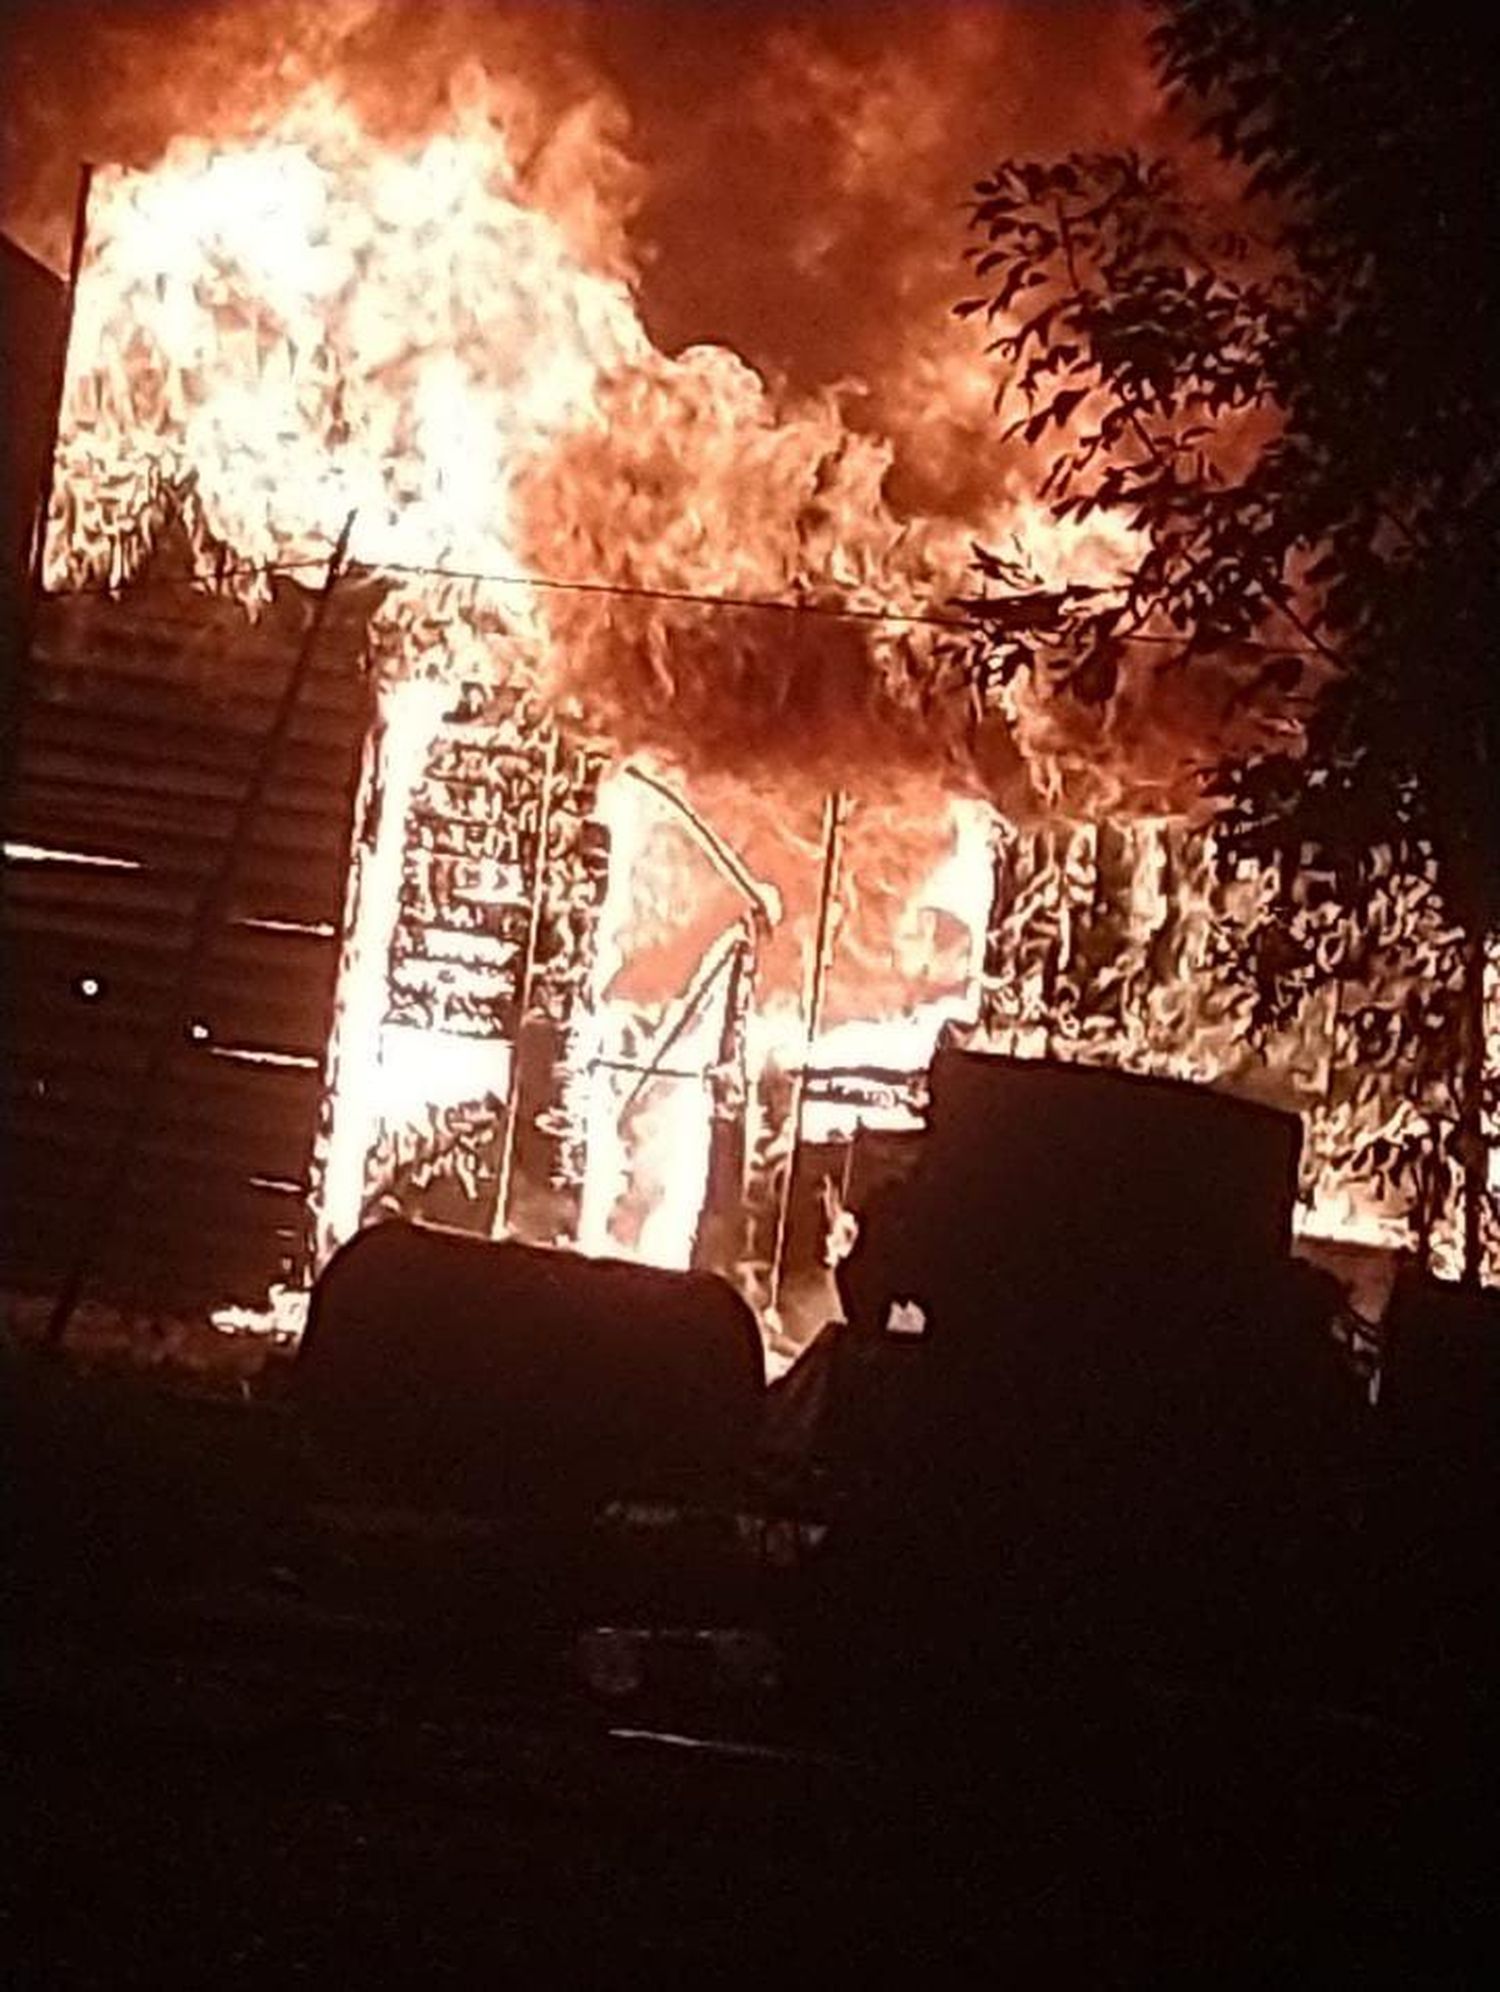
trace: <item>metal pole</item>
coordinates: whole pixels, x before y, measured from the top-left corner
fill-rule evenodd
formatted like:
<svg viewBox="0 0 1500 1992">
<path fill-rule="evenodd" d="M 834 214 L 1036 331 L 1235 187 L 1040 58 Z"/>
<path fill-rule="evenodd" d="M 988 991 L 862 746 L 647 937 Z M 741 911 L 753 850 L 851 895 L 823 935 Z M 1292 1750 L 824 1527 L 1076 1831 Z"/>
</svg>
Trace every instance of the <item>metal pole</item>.
<svg viewBox="0 0 1500 1992">
<path fill-rule="evenodd" d="M 549 732 L 538 820 L 537 853 L 518 999 L 516 1029 L 512 1050 L 496 1201 L 490 1236 L 499 1239 L 506 1235 L 513 1175 L 520 1090 L 521 1045 L 532 995 L 535 959 L 546 889 L 547 840 L 558 751 L 558 735 L 555 725 Z"/>
<path fill-rule="evenodd" d="M 221 859 L 207 879 L 196 903 L 178 974 L 168 994 L 159 1031 L 95 1191 L 86 1208 L 74 1257 L 49 1317 L 47 1339 L 53 1346 L 61 1342 L 76 1308 L 84 1282 L 108 1238 L 118 1213 L 118 1192 L 148 1122 L 155 1095 L 177 1045 L 177 1031 L 188 1009 L 209 941 L 233 890 L 250 832 L 299 701 L 346 557 L 355 516 L 351 511 L 339 535 L 324 582 L 225 843 Z"/>
<path fill-rule="evenodd" d="M 803 1058 L 793 1078 L 791 1118 L 791 1146 L 779 1197 L 771 1266 L 769 1305 L 774 1311 L 779 1305 L 789 1227 L 794 1177 L 800 1152 L 807 1065 L 819 1028 L 826 973 L 831 916 L 837 888 L 844 801 L 841 791 L 832 791 L 826 800 L 824 814 L 824 853 L 814 946 L 805 996 L 806 1021 Z"/>
<path fill-rule="evenodd" d="M 757 937 L 764 924 L 749 913 L 740 922 L 728 956 L 728 971 L 716 1058 L 708 1076 L 710 1127 L 704 1188 L 689 1261 L 695 1269 L 722 1270 L 740 1256 L 736 1246 L 744 1202 L 747 1087 L 746 1025 L 757 966 Z M 731 1222 L 736 1227 L 727 1252 L 720 1250 L 724 1233 Z"/>
</svg>

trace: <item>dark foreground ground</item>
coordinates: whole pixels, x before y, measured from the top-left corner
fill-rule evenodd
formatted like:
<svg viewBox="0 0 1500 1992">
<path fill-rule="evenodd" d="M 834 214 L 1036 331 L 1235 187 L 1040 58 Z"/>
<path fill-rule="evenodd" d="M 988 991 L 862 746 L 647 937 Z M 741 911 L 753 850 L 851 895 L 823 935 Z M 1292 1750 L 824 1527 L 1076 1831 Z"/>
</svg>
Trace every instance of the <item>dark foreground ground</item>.
<svg viewBox="0 0 1500 1992">
<path fill-rule="evenodd" d="M 703 1545 L 686 1559 L 605 1532 L 462 1530 L 431 1518 L 372 1513 L 327 1484 L 275 1393 L 213 1402 L 124 1377 L 92 1377 L 8 1352 L 10 1661 L 5 1694 L 9 1842 L 4 1862 L 9 1983 L 55 1987 L 264 1983 L 638 1985 L 916 1980 L 1064 1985 L 1198 1983 L 1483 1985 L 1494 1981 L 1490 1697 L 1459 1650 L 1431 1654 L 1420 1693 L 1321 1699 L 1071 1666 L 1065 1658 L 976 1668 L 990 1692 L 948 1690 L 940 1660 L 870 1663 L 880 1625 L 820 1622 L 818 1578 Z M 824 1670 L 815 1689 L 798 1682 L 796 1645 L 809 1628 L 823 1633 Z M 693 1634 L 717 1623 L 765 1636 L 710 1645 Z M 654 1643 L 599 1637 L 599 1625 L 657 1627 Z"/>
</svg>

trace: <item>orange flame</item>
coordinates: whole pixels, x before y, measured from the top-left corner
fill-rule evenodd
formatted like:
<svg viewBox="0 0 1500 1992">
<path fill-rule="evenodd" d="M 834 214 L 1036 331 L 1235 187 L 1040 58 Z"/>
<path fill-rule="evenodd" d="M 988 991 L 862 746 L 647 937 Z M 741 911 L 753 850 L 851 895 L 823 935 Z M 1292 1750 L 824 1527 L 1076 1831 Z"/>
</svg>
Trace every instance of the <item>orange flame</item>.
<svg viewBox="0 0 1500 1992">
<path fill-rule="evenodd" d="M 353 557 L 392 581 L 370 635 L 386 688 L 367 780 L 386 803 L 354 863 L 322 1175 L 320 1235 L 324 1249 L 360 1220 L 365 1160 L 380 1128 L 457 1099 L 505 1093 L 510 1074 L 495 1045 L 400 1033 L 385 1015 L 405 797 L 420 778 L 446 693 L 466 680 L 521 687 L 613 752 L 667 763 L 749 872 L 775 889 L 780 916 L 758 927 L 746 1080 L 807 1064 L 921 1067 L 942 1021 L 973 1021 L 990 907 L 987 795 L 1016 820 L 1177 816 L 1197 803 L 1200 764 L 1223 748 L 1231 687 L 1142 674 L 1096 711 L 1020 683 L 979 723 L 962 697 L 936 696 L 934 611 L 966 587 L 970 540 L 1012 544 L 1047 585 L 1119 573 L 1133 553 L 1128 531 L 1058 527 L 1033 495 L 1039 465 L 995 438 L 986 357 L 945 309 L 959 281 L 957 200 L 995 147 L 1071 143 L 1145 122 L 1135 24 L 1109 27 L 1091 84 L 1062 99 L 1037 87 L 1039 41 L 1020 11 L 964 6 L 910 13 L 891 46 L 859 23 L 767 27 L 743 78 L 702 63 L 702 133 L 652 110 L 650 63 L 635 68 L 644 170 L 606 67 L 625 64 L 608 31 L 574 16 L 554 35 L 521 11 L 482 31 L 474 9 L 352 3 L 293 16 L 288 45 L 182 124 L 152 165 L 99 173 L 68 367 L 50 544 L 53 587 L 129 580 L 166 511 L 180 509 L 206 586 L 224 548 L 251 570 L 232 580 L 253 610 L 273 566 L 320 568 L 340 519 L 357 512 Z M 702 1195 L 724 959 L 744 898 L 641 793 L 604 787 L 615 847 L 587 1028 L 589 1158 L 580 1220 L 583 1243 L 685 1263 Z M 1240 1025 L 1197 955 L 1156 981 L 1112 1052 L 1209 1076 L 1234 1069 Z M 693 161 L 724 176 L 768 227 L 797 286 L 797 332 L 766 330 L 767 273 L 754 229 L 731 232 L 722 202 L 696 291 L 688 257 L 668 282 L 640 254 L 648 223 L 680 247 Z M 821 1021 L 809 1047 L 799 1001 L 815 925 L 821 796 L 850 792 L 849 853 Z M 606 1068 L 649 1056 L 698 980 L 709 989 L 673 1043 L 680 1079 L 653 1078 L 623 1114 Z M 1121 973 L 1159 963 L 1152 909 L 1160 881 L 1144 843 Z M 957 167 L 952 127 L 984 106 L 1002 76 L 1009 124 Z M 1195 933 L 1213 916 L 1180 876 L 1165 891 Z M 1248 742 L 1296 719 L 1279 706 L 1237 720 Z M 741 131 L 756 166 L 693 147 Z M 464 41 L 504 51 L 505 61 L 453 58 Z M 1070 855 L 1059 847 L 1050 883 L 1066 902 Z M 713 34 L 673 54 L 691 74 Z M 703 335 L 742 327 L 741 351 Z"/>
</svg>

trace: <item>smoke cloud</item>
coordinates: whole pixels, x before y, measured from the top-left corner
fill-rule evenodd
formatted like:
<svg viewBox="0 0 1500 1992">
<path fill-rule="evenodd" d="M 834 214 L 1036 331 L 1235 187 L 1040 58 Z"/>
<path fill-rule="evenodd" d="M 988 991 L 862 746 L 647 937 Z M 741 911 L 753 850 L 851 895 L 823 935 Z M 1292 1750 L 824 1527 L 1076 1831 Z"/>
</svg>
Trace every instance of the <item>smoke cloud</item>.
<svg viewBox="0 0 1500 1992">
<path fill-rule="evenodd" d="M 1036 487 L 1037 462 L 1000 438 L 983 335 L 950 311 L 967 287 L 964 203 L 973 180 L 1003 154 L 1176 143 L 1145 59 L 1143 12 L 1130 4 L 998 5 L 991 0 L 765 0 L 745 5 L 611 0 L 346 0 L 271 7 L 238 0 L 53 2 L 11 8 L 5 29 L 11 88 L 0 124 L 0 218 L 10 233 L 55 265 L 62 260 L 79 160 L 150 167 L 175 138 L 234 139 L 266 130 L 312 81 L 334 81 L 378 140 L 417 139 L 448 114 L 478 64 L 502 119 L 523 195 L 558 220 L 586 266 L 625 279 L 670 381 L 648 369 L 612 388 L 628 415 L 576 440 L 525 496 L 530 559 L 558 577 L 766 597 L 822 592 L 833 601 L 933 610 L 963 580 L 967 541 L 1005 530 Z M 1025 810 L 1027 738 L 963 739 L 962 707 L 924 711 L 907 638 L 825 618 L 702 615 L 578 596 L 548 609 L 576 685 L 623 743 L 806 769 L 852 748 L 876 763 L 951 768 Z M 1138 709 L 1121 712 L 1117 739 L 1090 713 L 1084 739 L 1055 705 L 1030 734 L 1033 751 L 1101 767 L 1097 795 L 1128 807 L 1134 760 L 1153 806 L 1205 758 L 1205 711 Z M 696 461 L 725 446 L 743 452 L 743 493 L 718 518 L 703 517 L 702 492 L 737 489 L 734 478 L 694 478 Z M 824 519 L 842 512 L 867 518 L 859 573 L 818 545 Z M 723 375 L 693 420 L 694 381 L 715 367 Z M 739 425 L 718 423 L 714 410 L 744 403 Z"/>
<path fill-rule="evenodd" d="M 523 82 L 507 123 L 539 160 L 570 120 L 603 123 L 619 142 L 598 209 L 617 218 L 648 331 L 666 353 L 704 342 L 729 345 L 771 382 L 803 393 L 841 382 L 854 420 L 901 442 L 889 489 L 906 509 L 968 518 L 993 495 L 998 450 L 988 406 L 993 384 L 973 333 L 946 316 L 963 289 L 964 199 L 972 182 L 1000 153 L 1139 141 L 1162 116 L 1144 57 L 1140 11 L 1124 5 L 995 5 L 992 0 L 876 0 L 687 4 L 687 0 L 350 1 L 273 7 L 244 1 L 36 0 L 9 10 L 5 30 L 11 86 L 0 122 L 0 220 L 29 249 L 61 267 L 78 164 L 83 158 L 147 167 L 176 135 L 229 136 L 262 127 L 310 79 L 337 76 L 375 127 L 394 137 L 428 127 L 465 58 Z"/>
</svg>

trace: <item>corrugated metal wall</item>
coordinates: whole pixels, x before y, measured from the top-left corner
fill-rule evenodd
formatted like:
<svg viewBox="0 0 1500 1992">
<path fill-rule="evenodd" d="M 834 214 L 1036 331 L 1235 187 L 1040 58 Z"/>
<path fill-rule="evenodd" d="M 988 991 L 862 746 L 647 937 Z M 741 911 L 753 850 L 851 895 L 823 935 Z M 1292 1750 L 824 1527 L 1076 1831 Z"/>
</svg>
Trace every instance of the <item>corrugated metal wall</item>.
<svg viewBox="0 0 1500 1992">
<path fill-rule="evenodd" d="M 253 1304 L 306 1263 L 306 1199 L 331 1019 L 351 814 L 371 695 L 360 662 L 370 591 L 351 579 L 340 588 L 241 865 L 232 903 L 206 954 L 187 1015 L 168 1015 L 197 902 L 221 855 L 311 612 L 311 595 L 286 582 L 258 621 L 163 574 L 171 553 L 121 598 L 78 596 L 45 604 L 24 702 L 19 751 L 6 817 L 3 923 L 10 974 L 6 1101 L 11 1133 L 4 1278 L 11 1289 L 45 1291 L 60 1280 L 79 1244 L 79 1224 L 158 1034 L 168 1030 L 174 1048 L 86 1291 L 150 1310 L 189 1311 L 230 1299 Z"/>
</svg>

